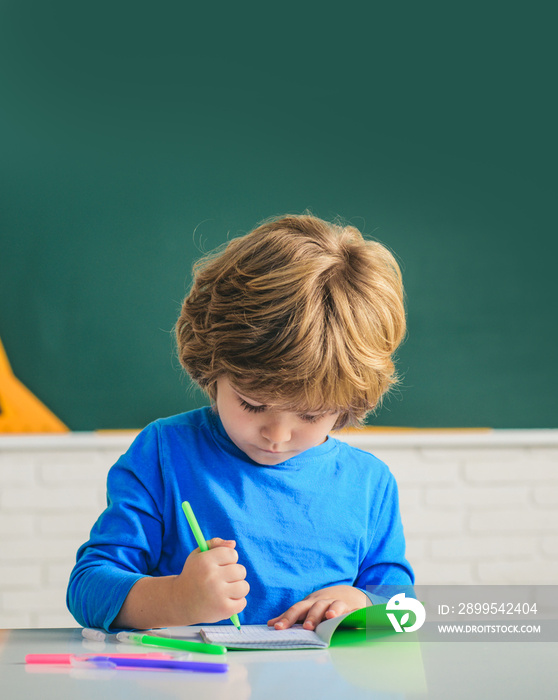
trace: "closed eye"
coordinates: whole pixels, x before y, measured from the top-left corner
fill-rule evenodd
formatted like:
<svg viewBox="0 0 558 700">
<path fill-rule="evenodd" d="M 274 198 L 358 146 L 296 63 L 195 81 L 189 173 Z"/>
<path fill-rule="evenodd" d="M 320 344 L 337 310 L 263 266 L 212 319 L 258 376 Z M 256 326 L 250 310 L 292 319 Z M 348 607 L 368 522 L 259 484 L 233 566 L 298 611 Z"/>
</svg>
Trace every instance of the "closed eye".
<svg viewBox="0 0 558 700">
<path fill-rule="evenodd" d="M 312 423 L 317 421 L 324 417 L 327 414 L 323 413 L 321 414 L 303 414 L 299 415 L 299 418 L 306 422 Z"/>
<path fill-rule="evenodd" d="M 245 401 L 239 397 L 239 401 L 242 408 L 247 411 L 255 413 L 260 413 L 266 409 L 266 405 L 262 404 L 263 405 L 254 405 L 249 403 Z"/>
<path fill-rule="evenodd" d="M 242 399 L 238 394 L 237 397 L 242 408 L 247 411 L 253 413 L 260 413 L 266 410 L 269 407 L 265 404 L 254 405 Z M 305 422 L 312 423 L 316 422 L 322 418 L 326 415 L 325 411 L 324 413 L 314 414 L 299 414 L 299 418 Z"/>
</svg>

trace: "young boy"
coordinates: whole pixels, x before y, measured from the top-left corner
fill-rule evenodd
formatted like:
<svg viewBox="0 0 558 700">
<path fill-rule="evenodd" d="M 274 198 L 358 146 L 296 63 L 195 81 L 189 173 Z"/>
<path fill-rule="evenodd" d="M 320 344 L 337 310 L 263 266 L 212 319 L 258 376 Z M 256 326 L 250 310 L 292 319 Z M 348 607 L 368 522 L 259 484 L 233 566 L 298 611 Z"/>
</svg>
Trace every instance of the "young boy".
<svg viewBox="0 0 558 700">
<path fill-rule="evenodd" d="M 287 216 L 264 224 L 198 263 L 176 327 L 180 361 L 193 380 L 210 396 L 212 406 L 156 421 L 144 429 L 108 474 L 108 504 L 79 553 L 68 587 L 68 607 L 81 625 L 108 629 L 157 627 L 224 622 L 238 612 L 241 624 L 266 623 L 283 630 L 298 621 L 311 630 L 321 621 L 367 605 L 372 585 L 412 585 L 414 576 L 407 561 L 395 482 L 387 467 L 373 456 L 328 436 L 330 431 L 361 421 L 395 380 L 392 357 L 406 330 L 400 270 L 391 254 L 377 242 L 365 241 L 358 231 L 305 215 Z M 185 499 L 191 503 L 210 549 L 200 553 L 180 505 Z"/>
</svg>

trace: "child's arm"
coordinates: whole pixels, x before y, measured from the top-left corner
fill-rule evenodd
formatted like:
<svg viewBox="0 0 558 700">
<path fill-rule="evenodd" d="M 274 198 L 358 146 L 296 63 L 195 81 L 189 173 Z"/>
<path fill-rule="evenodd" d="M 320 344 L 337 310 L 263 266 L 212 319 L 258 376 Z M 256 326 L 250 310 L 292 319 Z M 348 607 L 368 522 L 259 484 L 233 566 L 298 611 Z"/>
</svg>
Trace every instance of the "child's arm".
<svg viewBox="0 0 558 700">
<path fill-rule="evenodd" d="M 145 629 L 156 627 L 177 626 L 216 622 L 228 618 L 244 609 L 250 585 L 245 581 L 246 569 L 239 563 L 234 541 L 214 538 L 208 542 L 209 552 L 200 552 L 199 548 L 189 554 L 181 574 L 176 576 L 144 577 L 138 580 L 131 589 L 111 627 Z"/>
<path fill-rule="evenodd" d="M 120 628 L 149 628 L 154 626 L 181 625 L 225 619 L 244 608 L 248 585 L 244 579 L 246 572 L 237 562 L 237 553 L 232 542 L 217 539 L 212 541 L 212 549 L 206 552 L 190 551 L 195 545 L 185 517 L 176 506 L 177 486 L 171 469 L 167 469 L 166 482 L 163 473 L 164 466 L 159 453 L 160 442 L 157 424 L 151 424 L 137 437 L 130 448 L 109 471 L 107 483 L 107 508 L 99 517 L 91 532 L 89 540 L 80 547 L 68 586 L 67 605 L 77 621 L 85 627 L 100 627 L 108 631 Z"/>
<path fill-rule="evenodd" d="M 268 621 L 268 626 L 273 626 L 277 629 L 285 629 L 298 622 L 302 622 L 305 629 L 313 630 L 323 619 L 329 619 L 366 606 L 369 602 L 368 596 L 362 591 L 352 586 L 346 585 L 338 585 L 317 590 L 292 606 L 284 613 Z"/>
</svg>

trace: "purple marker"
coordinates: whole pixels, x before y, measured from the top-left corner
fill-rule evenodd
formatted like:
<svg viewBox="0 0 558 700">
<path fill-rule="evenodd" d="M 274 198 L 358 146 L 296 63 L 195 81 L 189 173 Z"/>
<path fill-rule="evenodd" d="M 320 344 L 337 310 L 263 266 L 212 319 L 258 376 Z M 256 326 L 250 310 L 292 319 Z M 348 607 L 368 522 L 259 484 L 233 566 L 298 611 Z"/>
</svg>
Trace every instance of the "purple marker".
<svg viewBox="0 0 558 700">
<path fill-rule="evenodd" d="M 181 670 L 215 673 L 222 673 L 228 671 L 228 664 L 197 661 L 185 661 L 169 659 L 137 658 L 125 658 L 121 656 L 92 656 L 87 659 L 87 663 L 93 663 L 106 668 L 114 666 L 118 667 L 137 668 L 153 668 Z"/>
</svg>

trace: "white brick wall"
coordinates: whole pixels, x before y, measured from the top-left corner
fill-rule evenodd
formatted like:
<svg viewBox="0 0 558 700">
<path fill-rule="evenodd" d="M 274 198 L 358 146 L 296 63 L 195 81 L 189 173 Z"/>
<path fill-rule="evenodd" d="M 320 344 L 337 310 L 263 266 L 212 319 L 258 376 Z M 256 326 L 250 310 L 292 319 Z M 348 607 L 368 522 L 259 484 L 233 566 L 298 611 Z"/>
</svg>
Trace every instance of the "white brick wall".
<svg viewBox="0 0 558 700">
<path fill-rule="evenodd" d="M 418 584 L 558 584 L 558 430 L 554 431 L 431 432 L 427 431 L 345 433 L 343 439 L 378 456 L 389 465 L 399 484 L 402 515 L 408 544 L 408 557 L 415 569 Z M 76 626 L 65 606 L 65 589 L 78 546 L 87 539 L 89 530 L 105 503 L 106 472 L 133 439 L 133 433 L 116 434 L 73 434 L 62 436 L 0 437 L 0 627 L 45 627 Z"/>
<path fill-rule="evenodd" d="M 105 505 L 105 486 L 108 469 L 127 448 L 135 434 L 123 433 L 118 435 L 74 434 L 60 436 L 0 437 L 0 627 L 64 627 L 77 625 L 65 607 L 65 590 L 77 549 L 88 537 L 90 528 Z"/>
<path fill-rule="evenodd" d="M 375 454 L 389 465 L 399 484 L 401 508 L 408 548 L 408 557 L 414 567 L 418 584 L 558 584 L 558 431 L 435 432 L 425 431 L 385 435 L 370 433 L 347 436 L 352 443 Z"/>
</svg>

